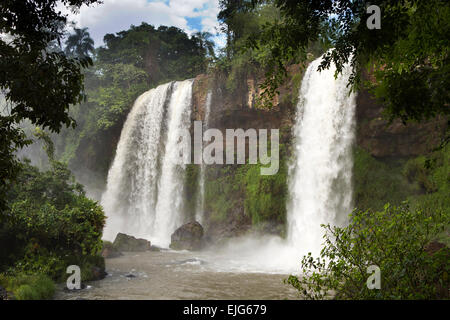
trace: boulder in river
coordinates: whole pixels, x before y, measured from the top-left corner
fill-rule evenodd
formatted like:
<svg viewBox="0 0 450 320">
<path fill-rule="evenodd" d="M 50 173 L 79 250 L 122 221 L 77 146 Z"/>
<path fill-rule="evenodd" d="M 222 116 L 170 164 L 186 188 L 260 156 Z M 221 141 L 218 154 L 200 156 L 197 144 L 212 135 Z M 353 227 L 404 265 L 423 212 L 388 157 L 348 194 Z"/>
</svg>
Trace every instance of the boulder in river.
<svg viewBox="0 0 450 320">
<path fill-rule="evenodd" d="M 137 252 L 150 250 L 151 246 L 151 245 L 150 241 L 143 239 L 138 239 L 132 236 L 127 235 L 122 233 L 118 233 L 113 243 L 113 246 L 116 250 L 121 251 L 126 251 Z"/>
<path fill-rule="evenodd" d="M 171 236 L 171 241 L 170 248 L 176 250 L 198 250 L 202 247 L 203 241 L 204 230 L 200 223 L 193 221 L 195 222 L 190 222 L 183 225 L 176 230 Z"/>
<path fill-rule="evenodd" d="M 101 253 L 101 256 L 105 258 L 115 258 L 120 256 L 123 254 L 115 247 L 114 247 L 112 243 L 108 241 L 103 241 L 103 245 Z"/>
<path fill-rule="evenodd" d="M 1 286 L 0 287 L 0 300 L 6 300 L 8 299 L 8 295 L 6 289 Z"/>
</svg>

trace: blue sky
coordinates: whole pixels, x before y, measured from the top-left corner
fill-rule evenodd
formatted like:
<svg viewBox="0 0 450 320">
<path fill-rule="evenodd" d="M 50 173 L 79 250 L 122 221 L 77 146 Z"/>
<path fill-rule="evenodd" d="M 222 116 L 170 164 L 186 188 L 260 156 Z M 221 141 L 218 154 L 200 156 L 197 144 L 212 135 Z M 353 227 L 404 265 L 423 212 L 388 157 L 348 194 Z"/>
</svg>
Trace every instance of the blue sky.
<svg viewBox="0 0 450 320">
<path fill-rule="evenodd" d="M 214 35 L 213 39 L 218 47 L 223 47 L 225 39 L 223 35 L 218 35 L 218 26 L 217 15 L 219 11 L 218 4 L 218 0 L 103 0 L 103 4 L 90 6 L 90 7 L 83 6 L 80 10 L 78 14 L 69 13 L 69 19 L 75 22 L 78 27 L 88 27 L 89 31 L 97 46 L 103 45 L 103 36 L 107 33 L 114 33 L 127 29 L 132 25 L 138 25 L 144 22 L 157 26 L 163 25 L 179 27 L 184 30 L 189 34 L 199 31 L 208 31 Z"/>
</svg>

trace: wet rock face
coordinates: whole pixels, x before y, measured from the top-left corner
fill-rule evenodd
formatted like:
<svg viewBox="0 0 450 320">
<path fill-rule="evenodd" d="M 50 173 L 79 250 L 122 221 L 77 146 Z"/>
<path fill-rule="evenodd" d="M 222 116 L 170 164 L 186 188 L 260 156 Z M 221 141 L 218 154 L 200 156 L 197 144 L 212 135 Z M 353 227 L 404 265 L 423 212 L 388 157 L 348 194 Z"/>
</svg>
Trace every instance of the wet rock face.
<svg viewBox="0 0 450 320">
<path fill-rule="evenodd" d="M 392 158 L 411 157 L 415 157 L 432 151 L 440 142 L 445 133 L 449 121 L 444 117 L 439 117 L 418 123 L 411 122 L 405 125 L 398 119 L 389 124 L 382 114 L 383 108 L 368 92 L 364 90 L 358 93 L 356 113 L 357 121 L 357 144 L 366 150 L 373 156 L 380 158 L 388 157 Z"/>
<path fill-rule="evenodd" d="M 151 249 L 151 245 L 150 241 L 143 239 L 138 239 L 132 236 L 127 235 L 122 233 L 118 233 L 113 243 L 113 246 L 116 250 L 121 251 L 128 251 L 135 252 L 146 251 Z"/>
<path fill-rule="evenodd" d="M 202 243 L 204 231 L 200 223 L 193 221 L 195 222 L 190 222 L 178 228 L 171 236 L 171 241 L 170 248 L 176 250 L 198 250 L 202 247 Z"/>
</svg>

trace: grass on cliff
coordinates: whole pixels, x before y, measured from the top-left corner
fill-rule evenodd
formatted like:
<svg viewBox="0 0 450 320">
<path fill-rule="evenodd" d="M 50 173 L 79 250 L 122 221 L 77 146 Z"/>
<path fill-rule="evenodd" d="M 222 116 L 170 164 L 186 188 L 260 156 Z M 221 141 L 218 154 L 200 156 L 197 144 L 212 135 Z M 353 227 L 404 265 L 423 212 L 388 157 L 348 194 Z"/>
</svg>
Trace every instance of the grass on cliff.
<svg viewBox="0 0 450 320">
<path fill-rule="evenodd" d="M 252 226 L 258 228 L 267 225 L 284 225 L 286 220 L 287 174 L 286 155 L 285 146 L 280 143 L 280 152 L 279 169 L 277 173 L 273 175 L 261 175 L 261 167 L 266 167 L 266 165 L 259 164 L 253 164 L 213 166 L 208 166 L 206 173 L 205 190 L 205 209 L 209 222 L 217 224 L 227 223 L 231 220 L 249 220 Z"/>
<path fill-rule="evenodd" d="M 402 170 L 404 161 L 384 161 L 376 159 L 363 149 L 357 146 L 354 150 L 354 167 L 353 171 L 354 191 L 354 199 L 356 207 L 363 210 L 371 209 L 376 210 L 380 210 L 384 207 L 385 203 L 398 204 L 405 200 L 410 195 L 415 192 L 414 188 L 402 174 Z"/>
</svg>

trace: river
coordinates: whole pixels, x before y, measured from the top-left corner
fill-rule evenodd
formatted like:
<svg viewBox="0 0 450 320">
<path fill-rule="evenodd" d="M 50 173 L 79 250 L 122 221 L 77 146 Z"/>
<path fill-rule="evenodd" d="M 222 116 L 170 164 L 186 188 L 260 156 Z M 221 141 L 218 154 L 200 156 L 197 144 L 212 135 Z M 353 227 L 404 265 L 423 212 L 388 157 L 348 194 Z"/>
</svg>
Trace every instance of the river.
<svg viewBox="0 0 450 320">
<path fill-rule="evenodd" d="M 186 252 L 166 251 L 156 252 L 148 251 L 136 253 L 125 253 L 121 257 L 106 259 L 106 270 L 108 274 L 105 279 L 86 283 L 86 289 L 75 291 L 69 291 L 61 285 L 54 298 L 60 300 L 85 299 L 91 300 L 128 299 L 232 299 L 300 299 L 297 291 L 289 285 L 283 283 L 283 279 L 287 278 L 287 274 L 233 271 L 217 271 L 214 263 L 215 257 L 208 252 Z"/>
</svg>

